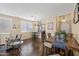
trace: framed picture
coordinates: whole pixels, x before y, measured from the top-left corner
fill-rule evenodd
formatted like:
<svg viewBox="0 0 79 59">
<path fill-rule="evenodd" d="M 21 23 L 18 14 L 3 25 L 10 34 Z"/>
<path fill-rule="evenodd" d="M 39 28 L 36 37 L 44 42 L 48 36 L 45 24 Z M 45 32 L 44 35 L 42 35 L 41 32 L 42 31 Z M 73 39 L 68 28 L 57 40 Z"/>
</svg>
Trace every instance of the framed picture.
<svg viewBox="0 0 79 59">
<path fill-rule="evenodd" d="M 74 17 L 73 22 L 75 24 L 79 22 L 79 3 L 77 3 L 75 7 L 74 13 Z"/>
<path fill-rule="evenodd" d="M 13 29 L 16 29 L 16 24 L 13 24 Z"/>
<path fill-rule="evenodd" d="M 45 31 L 46 29 L 46 25 L 44 24 L 42 24 L 42 31 Z"/>
<path fill-rule="evenodd" d="M 53 30 L 53 22 L 47 24 L 47 29 L 49 30 Z"/>
</svg>

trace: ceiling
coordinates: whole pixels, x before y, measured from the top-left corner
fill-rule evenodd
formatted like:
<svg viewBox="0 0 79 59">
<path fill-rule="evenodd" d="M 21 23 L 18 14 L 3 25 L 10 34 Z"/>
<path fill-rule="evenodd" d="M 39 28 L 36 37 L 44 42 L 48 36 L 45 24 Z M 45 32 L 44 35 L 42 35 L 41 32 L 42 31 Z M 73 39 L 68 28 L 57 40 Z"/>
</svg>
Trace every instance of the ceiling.
<svg viewBox="0 0 79 59">
<path fill-rule="evenodd" d="M 34 21 L 35 20 L 40 20 L 47 19 L 51 18 L 55 16 L 63 15 L 70 12 L 74 10 L 75 3 L 0 3 L 0 13 L 2 13 L 8 15 L 15 16 L 30 20 Z"/>
</svg>

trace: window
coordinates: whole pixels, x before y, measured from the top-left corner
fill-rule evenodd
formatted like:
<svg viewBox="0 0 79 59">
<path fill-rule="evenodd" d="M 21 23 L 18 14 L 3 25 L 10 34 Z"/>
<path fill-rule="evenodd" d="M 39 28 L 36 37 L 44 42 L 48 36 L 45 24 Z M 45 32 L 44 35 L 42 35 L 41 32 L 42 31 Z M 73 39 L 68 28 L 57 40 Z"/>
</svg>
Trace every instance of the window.
<svg viewBox="0 0 79 59">
<path fill-rule="evenodd" d="M 32 31 L 32 23 L 27 21 L 21 21 L 21 32 L 28 32 Z"/>
<path fill-rule="evenodd" d="M 5 34 L 10 33 L 11 27 L 11 19 L 7 19 L 6 17 L 6 19 L 2 18 L 0 18 L 0 34 Z"/>
</svg>

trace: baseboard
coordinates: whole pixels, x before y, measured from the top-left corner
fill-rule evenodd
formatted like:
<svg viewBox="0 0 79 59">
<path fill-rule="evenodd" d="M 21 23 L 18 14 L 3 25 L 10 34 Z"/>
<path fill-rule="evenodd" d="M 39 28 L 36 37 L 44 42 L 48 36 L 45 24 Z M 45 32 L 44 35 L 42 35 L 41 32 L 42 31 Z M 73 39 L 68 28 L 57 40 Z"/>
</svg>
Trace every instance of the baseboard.
<svg viewBox="0 0 79 59">
<path fill-rule="evenodd" d="M 22 39 L 22 41 L 31 40 L 33 39 L 31 38 L 27 38 L 29 39 Z"/>
</svg>

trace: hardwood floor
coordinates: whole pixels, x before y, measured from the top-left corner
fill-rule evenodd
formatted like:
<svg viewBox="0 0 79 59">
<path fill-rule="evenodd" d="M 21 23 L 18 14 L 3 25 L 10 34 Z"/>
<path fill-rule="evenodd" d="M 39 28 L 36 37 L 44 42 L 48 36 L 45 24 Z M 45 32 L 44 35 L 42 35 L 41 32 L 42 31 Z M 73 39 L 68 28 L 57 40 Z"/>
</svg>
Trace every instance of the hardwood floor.
<svg viewBox="0 0 79 59">
<path fill-rule="evenodd" d="M 27 40 L 29 41 L 25 41 L 23 45 L 22 43 L 21 51 L 21 55 L 24 56 L 40 56 L 42 53 L 42 46 L 40 42 L 35 43 L 31 40 Z"/>
<path fill-rule="evenodd" d="M 4 52 L 6 53 L 0 54 L 0 56 L 42 56 L 43 48 L 43 44 L 40 40 L 36 42 L 33 42 L 30 38 L 29 40 L 25 40 L 23 44 L 21 45 L 21 49 L 16 48 L 18 49 L 11 49 L 7 51 Z M 69 52 L 70 56 L 71 55 L 74 53 Z M 57 51 L 57 50 L 56 49 L 56 51 Z"/>
<path fill-rule="evenodd" d="M 25 40 L 23 44 L 21 45 L 21 49 L 16 48 L 18 49 L 11 49 L 7 51 L 6 52 L 5 54 L 1 54 L 0 56 L 42 56 L 43 48 L 43 43 L 40 41 L 34 43 L 30 38 L 29 40 Z M 69 53 L 69 55 L 72 56 L 74 55 L 70 55 L 71 54 L 73 54 L 71 50 Z M 48 53 L 50 53 L 49 50 Z M 56 51 L 58 54 L 57 50 Z M 54 53 L 53 52 L 53 54 L 54 54 Z M 62 56 L 63 56 L 63 55 L 62 54 Z"/>
<path fill-rule="evenodd" d="M 25 40 L 24 42 L 21 46 L 21 50 L 17 49 L 11 49 L 6 52 L 7 54 L 7 56 L 41 56 L 42 54 L 42 50 L 43 52 L 42 47 L 43 46 L 41 42 L 34 43 L 30 38 L 29 40 Z"/>
</svg>

